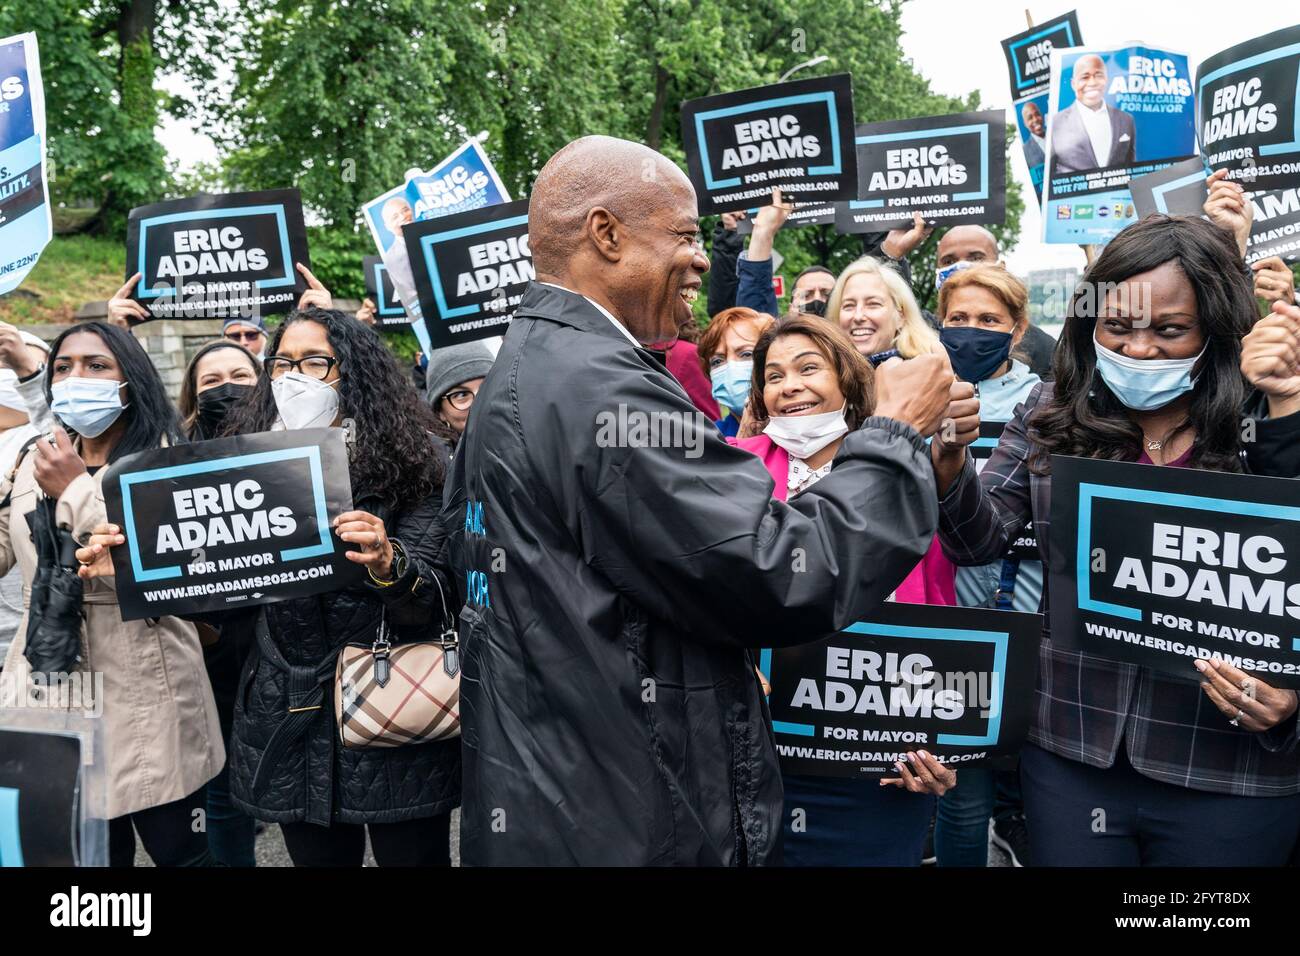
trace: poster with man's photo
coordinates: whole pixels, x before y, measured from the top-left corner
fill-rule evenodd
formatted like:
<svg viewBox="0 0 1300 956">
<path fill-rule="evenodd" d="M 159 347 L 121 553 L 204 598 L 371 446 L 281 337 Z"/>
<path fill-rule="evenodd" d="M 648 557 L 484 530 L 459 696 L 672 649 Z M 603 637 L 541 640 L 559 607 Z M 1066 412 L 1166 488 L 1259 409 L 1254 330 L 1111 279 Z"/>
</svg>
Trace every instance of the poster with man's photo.
<svg viewBox="0 0 1300 956">
<path fill-rule="evenodd" d="M 1103 244 L 1138 218 L 1129 188 L 1129 180 L 1196 155 L 1195 104 L 1187 55 L 1138 43 L 1120 48 L 1085 47 L 1052 51 L 1052 82 L 1047 120 L 1047 155 L 1043 203 L 1044 239 L 1048 243 Z"/>
<path fill-rule="evenodd" d="M 291 311 L 308 285 L 295 264 L 310 268 L 301 198 L 296 188 L 241 193 L 205 194 L 133 208 L 128 215 L 126 246 L 126 279 L 137 273 L 142 274 L 131 295 L 156 319 L 200 319 L 260 316 Z"/>
<path fill-rule="evenodd" d="M 102 482 L 109 521 L 120 526 L 127 543 L 112 550 L 118 600 L 123 620 L 234 609 L 344 588 L 360 580 L 365 569 L 343 556 L 349 547 L 332 533 L 332 519 L 351 509 L 352 495 L 343 430 L 333 428 L 276 431 L 179 445 L 127 456 L 111 465 Z"/>
<path fill-rule="evenodd" d="M 1242 184 L 1246 189 L 1266 191 L 1296 189 L 1300 182 L 1300 26 L 1292 26 L 1234 46 L 1206 59 L 1196 71 L 1197 125 L 1202 152 L 1211 170 L 1228 169 L 1228 178 Z"/>
<path fill-rule="evenodd" d="M 837 206 L 836 230 L 842 233 L 874 232 L 912 226 L 914 213 L 947 226 L 968 223 L 989 224 L 1003 222 L 1005 211 L 1005 111 L 989 110 L 857 125 L 854 140 L 857 150 L 858 178 L 857 197 Z"/>
<path fill-rule="evenodd" d="M 1143 665 L 1189 681 L 1198 680 L 1194 660 L 1218 657 L 1279 687 L 1300 688 L 1300 514 L 1297 480 L 1059 456 L 1053 456 L 1049 562 L 1053 645 L 1119 662 Z"/>
<path fill-rule="evenodd" d="M 696 190 L 699 212 L 705 214 L 744 210 L 769 201 L 774 187 L 782 190 L 784 198 L 817 203 L 853 198 L 857 183 L 855 156 L 852 144 L 854 116 L 851 76 L 836 74 L 704 97 L 682 103 L 681 122 L 689 174 Z"/>
<path fill-rule="evenodd" d="M 0 296 L 15 290 L 32 269 L 52 236 L 52 221 L 47 186 L 45 106 L 36 33 L 25 33 L 0 39 Z"/>
<path fill-rule="evenodd" d="M 1247 191 L 1254 212 L 1245 258 L 1248 265 L 1260 260 L 1276 256 L 1289 263 L 1300 261 L 1300 187 L 1273 191 Z M 1206 180 L 1208 172 L 1200 156 L 1130 181 L 1130 187 L 1139 219 L 1153 213 L 1200 216 L 1208 195 Z"/>
<path fill-rule="evenodd" d="M 890 603 L 868 620 L 857 622 L 826 639 L 794 647 L 760 651 L 759 668 L 772 686 L 768 701 L 782 772 L 859 779 L 896 775 L 894 764 L 910 750 L 923 749 L 960 769 L 1017 753 L 1028 731 L 1042 627 L 1042 615 L 984 609 Z"/>
<path fill-rule="evenodd" d="M 406 243 L 402 240 L 403 228 L 410 224 L 475 210 L 510 201 L 511 196 L 480 143 L 475 139 L 470 139 L 428 171 L 409 169 L 404 182 L 363 205 L 363 215 L 387 270 L 396 294 L 425 353 L 431 352 L 433 347 L 424 323 Z"/>
</svg>

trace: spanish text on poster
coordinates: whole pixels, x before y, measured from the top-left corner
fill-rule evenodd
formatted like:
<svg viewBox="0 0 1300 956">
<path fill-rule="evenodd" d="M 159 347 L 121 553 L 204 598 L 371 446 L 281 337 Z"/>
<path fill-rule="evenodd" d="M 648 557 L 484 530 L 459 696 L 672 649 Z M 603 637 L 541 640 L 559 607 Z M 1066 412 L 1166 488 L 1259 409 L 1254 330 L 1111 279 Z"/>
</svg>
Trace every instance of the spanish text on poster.
<svg viewBox="0 0 1300 956">
<path fill-rule="evenodd" d="M 1006 127 L 1004 110 L 990 110 L 858 125 L 854 141 L 857 149 L 858 191 L 856 198 L 837 205 L 836 229 L 843 233 L 871 232 L 911 226 L 914 214 L 949 225 L 968 223 L 1000 223 L 1004 220 Z"/>
<path fill-rule="evenodd" d="M 773 686 L 768 699 L 782 770 L 789 773 L 855 778 L 895 774 L 894 764 L 909 750 L 925 749 L 946 763 L 964 767 L 1018 752 L 1027 732 L 1036 677 L 1041 615 L 983 609 L 888 603 L 870 620 L 854 623 L 840 633 L 808 645 L 760 652 L 760 668 Z"/>
<path fill-rule="evenodd" d="M 300 195 L 295 188 L 244 193 L 206 194 L 139 207 L 129 213 L 127 233 L 126 277 L 142 273 L 133 295 L 156 319 L 194 319 L 243 317 L 290 312 L 308 285 L 295 266 L 300 262 L 310 268 Z"/>
<path fill-rule="evenodd" d="M 1300 188 L 1300 26 L 1292 26 L 1229 48 L 1205 60 L 1196 71 L 1197 125 L 1202 153 L 1213 170 L 1229 169 L 1228 177 L 1249 189 L 1265 191 Z"/>
<path fill-rule="evenodd" d="M 368 256 L 363 258 L 364 281 L 366 294 L 376 306 L 376 322 L 382 326 L 404 326 L 411 323 L 406 310 L 398 298 L 389 272 L 381 256 Z"/>
<path fill-rule="evenodd" d="M 1300 486 L 1295 480 L 1054 456 L 1049 554 L 1052 644 L 1116 661 L 1148 666 L 1176 677 L 1197 680 L 1194 659 L 1217 657 L 1281 687 L 1300 688 L 1300 507 L 1295 504 Z"/>
<path fill-rule="evenodd" d="M 363 215 L 392 281 L 397 299 L 405 309 L 410 323 L 426 354 L 433 349 L 424 323 L 412 269 L 402 237 L 403 228 L 409 224 L 488 207 L 512 199 L 499 175 L 477 139 L 469 139 L 430 170 L 423 172 L 417 168 L 408 171 L 406 180 L 363 206 Z"/>
<path fill-rule="evenodd" d="M 363 568 L 345 557 L 346 545 L 332 533 L 331 520 L 352 507 L 348 463 L 342 430 L 333 428 L 280 431 L 217 439 L 131 455 L 113 464 L 103 482 L 109 520 L 123 528 L 126 544 L 113 550 L 117 596 L 124 620 L 231 609 L 341 589 L 361 579 Z"/>
<path fill-rule="evenodd" d="M 1052 89 L 1048 116 L 1047 159 L 1043 204 L 1044 240 L 1050 243 L 1103 244 L 1136 219 L 1129 180 L 1196 155 L 1194 100 L 1187 58 L 1184 54 L 1139 44 L 1121 48 L 1080 48 L 1052 51 Z"/>
<path fill-rule="evenodd" d="M 797 201 L 820 203 L 853 198 L 857 184 L 852 138 L 855 119 L 850 75 L 836 74 L 695 99 L 683 104 L 681 124 L 690 176 L 696 190 L 700 213 L 715 213 L 746 209 L 768 202 L 774 187 Z"/>
<path fill-rule="evenodd" d="M 525 199 L 406 226 L 403 232 L 432 349 L 504 334 L 527 283 L 535 278 L 528 236 L 528 203 Z"/>
<path fill-rule="evenodd" d="M 37 39 L 33 32 L 0 39 L 0 296 L 15 290 L 35 265 L 42 251 L 52 236 L 52 221 L 47 186 L 45 109 Z"/>
</svg>

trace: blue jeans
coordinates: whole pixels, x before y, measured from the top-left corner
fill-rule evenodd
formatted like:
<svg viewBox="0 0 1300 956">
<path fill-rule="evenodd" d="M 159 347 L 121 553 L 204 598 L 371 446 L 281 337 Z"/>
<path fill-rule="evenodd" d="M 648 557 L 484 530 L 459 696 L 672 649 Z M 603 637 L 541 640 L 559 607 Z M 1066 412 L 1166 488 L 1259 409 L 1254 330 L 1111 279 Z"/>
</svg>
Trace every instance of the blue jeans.
<svg viewBox="0 0 1300 956">
<path fill-rule="evenodd" d="M 891 787 L 881 787 L 877 778 L 863 780 L 791 775 L 783 777 L 785 790 L 783 859 L 785 866 L 919 866 L 928 825 L 934 808 L 934 797 Z"/>
<path fill-rule="evenodd" d="M 945 867 L 986 867 L 988 863 L 988 822 L 991 817 L 1000 817 L 1020 810 L 1018 771 L 998 769 L 985 765 L 959 769 L 957 786 L 939 799 L 936 817 L 935 846 L 937 865 Z"/>
</svg>

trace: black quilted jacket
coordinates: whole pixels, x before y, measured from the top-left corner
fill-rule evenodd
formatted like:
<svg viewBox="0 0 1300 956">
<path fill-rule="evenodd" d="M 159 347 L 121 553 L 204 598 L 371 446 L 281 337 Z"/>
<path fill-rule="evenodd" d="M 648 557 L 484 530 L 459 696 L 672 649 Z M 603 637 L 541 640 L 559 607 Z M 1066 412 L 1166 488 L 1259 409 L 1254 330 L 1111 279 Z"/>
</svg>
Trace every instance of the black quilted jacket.
<svg viewBox="0 0 1300 956">
<path fill-rule="evenodd" d="M 338 743 L 333 704 L 333 663 L 344 643 L 371 643 L 384 608 L 394 642 L 433 638 L 442 612 L 433 562 L 442 546 L 443 532 L 438 519 L 440 493 L 393 517 L 375 500 L 360 500 L 356 506 L 384 518 L 390 537 L 400 540 L 408 556 L 408 568 L 398 583 L 383 589 L 368 584 L 330 593 L 265 606 L 267 635 L 282 657 L 298 672 L 298 689 L 291 692 L 291 678 L 255 644 L 242 672 L 229 750 L 233 802 L 253 817 L 271 822 L 388 823 L 444 814 L 460 804 L 461 760 L 459 739 L 384 749 L 346 750 Z M 261 767 L 268 743 L 292 707 L 318 702 L 322 705 L 301 735 Z M 314 671 L 320 680 L 304 677 Z"/>
</svg>

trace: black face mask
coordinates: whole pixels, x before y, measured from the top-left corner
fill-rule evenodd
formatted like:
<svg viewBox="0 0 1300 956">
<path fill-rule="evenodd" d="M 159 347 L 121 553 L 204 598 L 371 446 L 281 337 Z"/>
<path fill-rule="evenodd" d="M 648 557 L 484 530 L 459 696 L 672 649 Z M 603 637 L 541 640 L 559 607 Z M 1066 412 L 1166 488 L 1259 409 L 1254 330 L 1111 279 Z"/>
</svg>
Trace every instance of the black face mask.
<svg viewBox="0 0 1300 956">
<path fill-rule="evenodd" d="M 227 382 L 199 393 L 197 397 L 198 413 L 198 421 L 205 436 L 212 438 L 218 434 L 233 407 L 247 400 L 254 386 L 232 382 Z"/>
<path fill-rule="evenodd" d="M 810 300 L 800 306 L 799 310 L 801 314 L 808 314 L 815 315 L 819 317 L 825 317 L 827 302 L 820 300 Z"/>
<path fill-rule="evenodd" d="M 943 328 L 940 334 L 941 341 L 949 355 L 953 371 L 960 378 L 969 383 L 976 384 L 989 378 L 1009 357 L 1013 337 L 1011 333 L 968 327 Z"/>
</svg>

